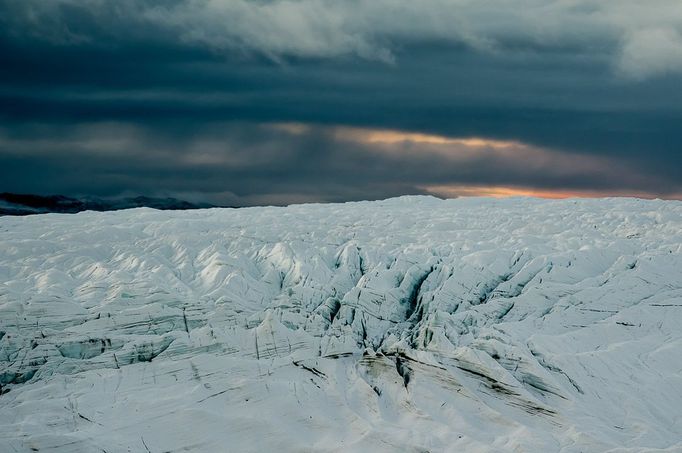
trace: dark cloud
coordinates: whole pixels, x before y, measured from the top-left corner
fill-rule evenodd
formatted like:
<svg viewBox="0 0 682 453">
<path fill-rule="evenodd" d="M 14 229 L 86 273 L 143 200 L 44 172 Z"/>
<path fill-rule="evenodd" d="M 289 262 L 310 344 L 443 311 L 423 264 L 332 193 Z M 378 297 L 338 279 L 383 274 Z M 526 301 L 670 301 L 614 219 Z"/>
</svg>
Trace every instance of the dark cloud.
<svg viewBox="0 0 682 453">
<path fill-rule="evenodd" d="M 387 197 L 410 193 L 425 193 L 432 187 L 456 183 L 461 185 L 551 188 L 613 192 L 627 191 L 656 195 L 676 195 L 682 191 L 682 184 L 672 179 L 662 181 L 660 175 L 642 169 L 622 160 L 557 152 L 513 142 L 484 141 L 473 145 L 444 137 L 414 136 L 387 130 L 388 139 L 375 139 L 376 130 L 341 127 L 239 123 L 212 123 L 185 129 L 179 135 L 168 126 L 160 129 L 120 123 L 96 124 L 24 127 L 3 133 L 0 144 L 5 151 L 0 157 L 6 184 L 24 192 L 47 192 L 53 187 L 61 187 L 71 194 L 118 195 L 124 190 L 158 196 L 169 195 L 192 199 L 202 195 L 203 201 L 239 205 L 301 201 L 336 201 Z"/>
<path fill-rule="evenodd" d="M 639 78 L 662 73 L 682 71 L 681 9 L 677 0 L 655 0 L 645 3 L 635 0 L 518 0 L 503 2 L 473 2 L 466 0 L 424 0 L 417 2 L 406 0 L 339 1 L 333 0 L 272 0 L 258 1 L 236 0 L 58 0 L 3 0 L 5 34 L 61 45 L 93 44 L 102 48 L 128 41 L 173 41 L 223 52 L 259 53 L 275 60 L 292 56 L 325 58 L 349 55 L 371 60 L 394 61 L 396 49 L 402 44 L 440 41 L 490 53 L 519 52 L 544 50 L 586 54 L 607 53 L 614 66 L 625 75 Z"/>
<path fill-rule="evenodd" d="M 530 0 L 495 3 L 428 0 L 424 2 L 239 1 L 83 0 L 0 0 L 0 190 L 51 193 L 114 195 L 122 192 L 188 194 L 246 204 L 266 201 L 335 200 L 374 198 L 424 191 L 426 186 L 460 184 L 641 192 L 664 195 L 679 193 L 682 179 L 682 92 L 677 88 L 682 80 L 682 10 L 677 2 L 661 0 L 648 4 L 627 0 L 551 2 Z M 523 161 L 534 158 L 519 149 L 516 158 L 485 155 L 463 161 L 413 142 L 409 152 L 378 152 L 373 145 L 343 141 L 329 132 L 342 125 L 418 132 L 453 137 L 477 137 L 516 141 L 555 157 L 542 167 Z M 313 124 L 303 135 L 292 135 L 263 125 L 280 122 Z"/>
</svg>

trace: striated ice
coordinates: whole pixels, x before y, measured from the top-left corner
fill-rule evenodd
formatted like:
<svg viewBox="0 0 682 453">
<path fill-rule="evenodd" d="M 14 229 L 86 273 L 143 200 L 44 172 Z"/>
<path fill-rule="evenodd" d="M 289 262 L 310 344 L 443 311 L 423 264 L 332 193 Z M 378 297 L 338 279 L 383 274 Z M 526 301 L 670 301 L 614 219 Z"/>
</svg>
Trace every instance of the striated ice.
<svg viewBox="0 0 682 453">
<path fill-rule="evenodd" d="M 428 197 L 404 197 L 378 202 L 164 212 L 143 208 L 109 213 L 51 214 L 0 220 L 0 451 L 74 452 L 257 451 L 431 451 L 601 452 L 682 451 L 682 202 L 623 199 L 582 200 L 490 199 L 440 200 Z"/>
</svg>

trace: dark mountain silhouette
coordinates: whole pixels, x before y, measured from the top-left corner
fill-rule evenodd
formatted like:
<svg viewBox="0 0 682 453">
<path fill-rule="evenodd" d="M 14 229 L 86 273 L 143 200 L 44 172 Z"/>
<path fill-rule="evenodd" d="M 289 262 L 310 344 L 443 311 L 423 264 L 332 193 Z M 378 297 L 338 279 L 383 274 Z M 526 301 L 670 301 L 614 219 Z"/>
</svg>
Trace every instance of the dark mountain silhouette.
<svg viewBox="0 0 682 453">
<path fill-rule="evenodd" d="M 176 210 L 195 209 L 215 207 L 214 205 L 203 203 L 192 203 L 174 198 L 156 198 L 143 196 L 112 199 L 90 198 L 76 198 L 59 195 L 51 195 L 47 196 L 28 194 L 0 193 L 0 215 L 26 215 L 46 213 L 75 213 L 88 210 L 95 211 L 109 211 L 141 207 L 147 207 L 162 210 Z"/>
</svg>

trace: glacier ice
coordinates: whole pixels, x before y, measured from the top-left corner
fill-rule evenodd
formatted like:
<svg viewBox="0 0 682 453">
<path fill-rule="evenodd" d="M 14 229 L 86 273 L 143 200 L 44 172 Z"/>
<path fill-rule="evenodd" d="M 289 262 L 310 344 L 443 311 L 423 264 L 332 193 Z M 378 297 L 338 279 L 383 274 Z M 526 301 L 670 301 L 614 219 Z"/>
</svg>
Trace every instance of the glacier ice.
<svg viewBox="0 0 682 453">
<path fill-rule="evenodd" d="M 163 212 L 143 208 L 109 213 L 52 214 L 0 220 L 0 451 L 124 452 L 131 451 L 538 451 L 585 452 L 682 451 L 682 202 L 628 199 L 575 200 L 477 199 L 440 200 L 429 197 L 403 197 L 377 202 Z"/>
</svg>

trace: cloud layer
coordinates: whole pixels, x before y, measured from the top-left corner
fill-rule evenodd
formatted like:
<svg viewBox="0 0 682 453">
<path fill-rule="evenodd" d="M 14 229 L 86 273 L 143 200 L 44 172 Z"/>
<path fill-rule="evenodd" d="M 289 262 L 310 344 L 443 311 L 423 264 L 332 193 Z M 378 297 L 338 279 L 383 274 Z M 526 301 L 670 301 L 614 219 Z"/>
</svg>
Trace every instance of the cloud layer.
<svg viewBox="0 0 682 453">
<path fill-rule="evenodd" d="M 667 192 L 660 192 L 660 178 L 619 160 L 547 150 L 519 143 L 494 141 L 475 138 L 453 138 L 386 130 L 294 124 L 215 123 L 203 125 L 181 139 L 168 131 L 117 123 L 83 124 L 77 128 L 35 126 L 0 134 L 0 147 L 6 151 L 0 157 L 0 165 L 7 171 L 5 182 L 24 192 L 43 192 L 56 185 L 72 194 L 92 193 L 92 181 L 96 181 L 96 196 L 118 196 L 122 189 L 159 196 L 176 196 L 193 200 L 240 206 L 256 204 L 284 204 L 302 201 L 337 201 L 387 197 L 408 194 L 430 193 L 445 196 L 467 195 L 532 194 L 547 195 L 554 192 L 564 195 L 587 193 L 677 197 L 682 191 L 682 183 L 669 181 Z"/>
<path fill-rule="evenodd" d="M 130 39 L 154 39 L 175 41 L 204 46 L 219 52 L 256 52 L 274 59 L 290 57 L 315 57 L 326 58 L 350 55 L 390 62 L 395 60 L 395 53 L 405 43 L 442 42 L 462 45 L 483 52 L 522 53 L 556 49 L 607 59 L 627 77 L 639 78 L 682 71 L 680 52 L 682 48 L 682 4 L 676 0 L 654 0 L 646 2 L 635 0 L 518 0 L 509 1 L 423 0 L 418 2 L 406 0 L 274 0 L 258 1 L 236 0 L 43 0 L 3 0 L 8 13 L 5 25 L 14 36 L 40 39 L 63 45 L 97 41 L 104 45 L 107 38 L 118 40 L 123 33 Z"/>
<path fill-rule="evenodd" d="M 676 0 L 517 0 L 495 1 L 451 0 L 258 0 L 0 0 L 0 190 L 71 194 L 184 193 L 235 204 L 370 198 L 433 191 L 445 194 L 467 193 L 473 189 L 560 191 L 677 196 L 682 178 L 682 3 Z"/>
</svg>

